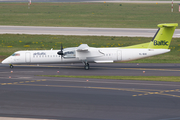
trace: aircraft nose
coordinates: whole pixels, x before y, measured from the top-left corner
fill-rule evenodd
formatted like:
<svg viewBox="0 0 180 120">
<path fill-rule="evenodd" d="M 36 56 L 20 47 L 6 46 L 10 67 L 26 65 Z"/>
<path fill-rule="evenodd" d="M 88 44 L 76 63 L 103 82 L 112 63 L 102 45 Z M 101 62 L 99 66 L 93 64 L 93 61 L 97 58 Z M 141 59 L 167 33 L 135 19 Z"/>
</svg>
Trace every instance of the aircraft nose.
<svg viewBox="0 0 180 120">
<path fill-rule="evenodd" d="M 6 62 L 6 60 L 4 60 L 0 63 L 5 64 Z"/>
<path fill-rule="evenodd" d="M 8 64 L 10 62 L 6 59 L 5 59 L 0 63 L 4 64 Z"/>
</svg>

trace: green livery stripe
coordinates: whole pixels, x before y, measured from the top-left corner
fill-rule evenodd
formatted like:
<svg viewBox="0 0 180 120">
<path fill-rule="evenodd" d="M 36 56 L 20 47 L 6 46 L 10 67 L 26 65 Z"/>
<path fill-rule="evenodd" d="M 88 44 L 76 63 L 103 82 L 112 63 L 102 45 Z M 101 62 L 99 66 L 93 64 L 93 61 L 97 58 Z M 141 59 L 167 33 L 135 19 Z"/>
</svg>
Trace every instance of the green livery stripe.
<svg viewBox="0 0 180 120">
<path fill-rule="evenodd" d="M 134 45 L 126 47 L 122 47 L 126 49 L 127 48 L 148 48 L 149 44 L 149 41 L 148 43 L 145 43 Z"/>
</svg>

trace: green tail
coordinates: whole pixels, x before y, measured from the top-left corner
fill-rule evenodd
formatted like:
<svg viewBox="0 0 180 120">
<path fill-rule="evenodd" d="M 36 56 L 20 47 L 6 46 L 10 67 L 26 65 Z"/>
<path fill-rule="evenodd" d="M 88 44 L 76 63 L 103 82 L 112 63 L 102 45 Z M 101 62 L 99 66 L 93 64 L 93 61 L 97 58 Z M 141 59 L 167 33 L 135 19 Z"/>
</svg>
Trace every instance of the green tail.
<svg viewBox="0 0 180 120">
<path fill-rule="evenodd" d="M 159 28 L 155 35 L 151 41 L 152 42 L 144 43 L 140 44 L 131 46 L 124 47 L 124 49 L 131 48 L 138 48 L 136 49 L 142 48 L 157 49 L 168 49 L 170 45 L 172 37 L 176 27 L 178 26 L 178 23 L 168 23 L 166 24 L 159 24 L 158 26 Z"/>
<path fill-rule="evenodd" d="M 178 25 L 177 23 L 170 23 L 166 24 L 159 24 L 158 26 L 159 28 L 157 32 L 151 41 L 148 46 L 148 48 L 153 49 L 168 49 L 170 45 L 172 37 L 174 33 L 175 29 Z"/>
</svg>

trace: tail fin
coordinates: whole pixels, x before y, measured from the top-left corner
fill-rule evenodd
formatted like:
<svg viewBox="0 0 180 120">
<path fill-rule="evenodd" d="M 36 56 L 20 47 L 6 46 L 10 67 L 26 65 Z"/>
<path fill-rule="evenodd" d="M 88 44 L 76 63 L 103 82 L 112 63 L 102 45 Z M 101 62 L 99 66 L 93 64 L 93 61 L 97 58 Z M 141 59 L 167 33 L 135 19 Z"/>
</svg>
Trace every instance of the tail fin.
<svg viewBox="0 0 180 120">
<path fill-rule="evenodd" d="M 151 41 L 148 46 L 148 48 L 153 49 L 168 49 L 170 45 L 172 37 L 174 33 L 175 29 L 178 25 L 178 23 L 170 23 L 166 24 L 159 24 L 158 26 L 159 28 L 155 35 Z"/>
</svg>

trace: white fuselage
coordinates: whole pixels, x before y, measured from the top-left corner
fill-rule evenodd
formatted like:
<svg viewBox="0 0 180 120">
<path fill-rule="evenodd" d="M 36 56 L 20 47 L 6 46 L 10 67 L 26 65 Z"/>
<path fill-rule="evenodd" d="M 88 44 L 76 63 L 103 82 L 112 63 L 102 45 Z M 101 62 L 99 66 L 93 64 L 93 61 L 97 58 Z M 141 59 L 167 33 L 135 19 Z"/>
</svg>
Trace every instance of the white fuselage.
<svg viewBox="0 0 180 120">
<path fill-rule="evenodd" d="M 90 63 L 92 62 L 99 63 L 103 63 L 121 61 L 129 61 L 137 59 L 139 59 L 156 55 L 162 54 L 171 51 L 168 49 L 134 49 L 114 48 L 95 48 L 91 47 L 87 50 L 89 51 L 76 51 L 75 48 L 68 48 L 64 49 L 65 55 L 62 57 L 56 53 L 60 50 L 44 50 L 18 51 L 13 54 L 15 55 L 10 56 L 4 60 L 3 59 L 2 64 L 45 64 L 64 63 L 69 63 L 86 62 Z"/>
</svg>

